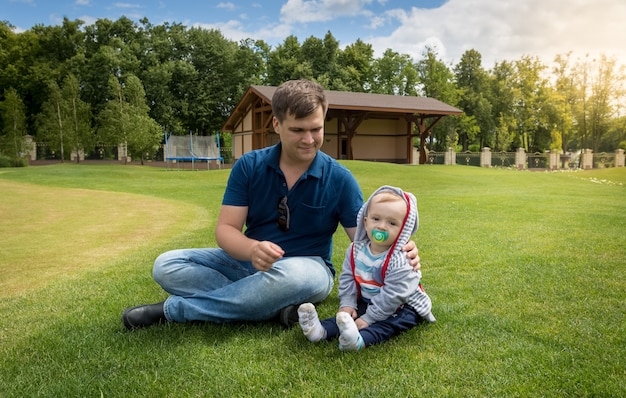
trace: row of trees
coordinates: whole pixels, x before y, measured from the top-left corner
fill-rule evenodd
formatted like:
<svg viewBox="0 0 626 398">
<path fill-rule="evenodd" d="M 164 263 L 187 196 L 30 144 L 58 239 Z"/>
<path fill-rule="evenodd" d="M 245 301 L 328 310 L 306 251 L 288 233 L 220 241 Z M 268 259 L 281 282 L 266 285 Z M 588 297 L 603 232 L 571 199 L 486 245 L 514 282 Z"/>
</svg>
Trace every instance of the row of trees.
<svg viewBox="0 0 626 398">
<path fill-rule="evenodd" d="M 372 45 L 359 40 L 342 49 L 329 31 L 323 38 L 309 37 L 301 43 L 291 35 L 273 49 L 261 40 L 229 41 L 219 31 L 185 27 L 179 24 L 152 25 L 146 18 L 137 23 L 123 17 L 115 21 L 101 19 L 90 25 L 66 19 L 61 26 L 38 26 L 17 34 L 8 21 L 0 22 L 0 154 L 16 157 L 25 151 L 22 138 L 29 133 L 67 159 L 70 151 L 93 151 L 95 146 L 125 143 L 134 158 L 155 152 L 165 130 L 179 135 L 192 131 L 203 136 L 218 131 L 246 89 L 252 84 L 277 85 L 286 80 L 303 77 L 317 80 L 328 89 L 335 90 L 433 97 L 464 110 L 464 116 L 449 117 L 437 126 L 429 144 L 430 150 L 442 150 L 454 144 L 464 151 L 487 146 L 498 152 L 523 147 L 528 151 L 592 149 L 596 151 L 611 151 L 620 145 L 626 146 L 626 118 L 624 114 L 624 67 L 611 58 L 573 60 L 570 54 L 557 55 L 551 69 L 532 56 L 496 63 L 490 70 L 483 67 L 480 53 L 474 50 L 466 51 L 456 65 L 446 65 L 433 48 L 427 48 L 419 61 L 389 49 L 380 58 L 375 58 Z"/>
</svg>

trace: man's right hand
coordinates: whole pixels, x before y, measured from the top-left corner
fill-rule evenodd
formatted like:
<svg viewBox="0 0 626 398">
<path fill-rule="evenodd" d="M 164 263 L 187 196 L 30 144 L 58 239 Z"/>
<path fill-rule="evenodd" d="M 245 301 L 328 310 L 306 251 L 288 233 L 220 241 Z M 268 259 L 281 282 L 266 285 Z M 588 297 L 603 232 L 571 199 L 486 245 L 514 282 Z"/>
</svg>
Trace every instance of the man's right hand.
<svg viewBox="0 0 626 398">
<path fill-rule="evenodd" d="M 251 262 L 254 268 L 260 271 L 268 271 L 273 265 L 277 261 L 283 257 L 284 251 L 281 247 L 269 241 L 257 241 L 253 246 L 251 252 Z"/>
</svg>

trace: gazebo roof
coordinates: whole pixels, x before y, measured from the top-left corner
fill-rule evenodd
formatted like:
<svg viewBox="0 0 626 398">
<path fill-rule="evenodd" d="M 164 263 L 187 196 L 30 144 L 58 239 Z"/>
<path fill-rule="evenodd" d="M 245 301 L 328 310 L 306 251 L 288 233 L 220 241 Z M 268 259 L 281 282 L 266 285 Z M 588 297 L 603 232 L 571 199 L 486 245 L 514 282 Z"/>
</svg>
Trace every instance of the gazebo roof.
<svg viewBox="0 0 626 398">
<path fill-rule="evenodd" d="M 406 114 L 416 114 L 422 117 L 431 117 L 463 114 L 461 110 L 433 98 L 408 96 L 402 96 L 325 90 L 325 94 L 329 103 L 329 111 L 336 110 L 360 111 L 377 113 Z M 222 128 L 226 131 L 231 131 L 245 113 L 251 103 L 259 98 L 270 105 L 276 86 L 268 86 L 252 85 L 246 92 Z"/>
</svg>

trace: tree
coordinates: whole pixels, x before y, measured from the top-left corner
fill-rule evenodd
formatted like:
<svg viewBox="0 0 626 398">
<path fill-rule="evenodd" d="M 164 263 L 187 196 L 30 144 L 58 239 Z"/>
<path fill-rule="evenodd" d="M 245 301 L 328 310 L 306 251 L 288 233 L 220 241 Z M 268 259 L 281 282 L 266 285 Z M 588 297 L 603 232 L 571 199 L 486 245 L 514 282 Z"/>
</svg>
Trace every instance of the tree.
<svg viewBox="0 0 626 398">
<path fill-rule="evenodd" d="M 46 55 L 41 53 L 39 43 L 39 37 L 29 30 L 19 34 L 13 33 L 11 25 L 0 22 L 0 94 L 11 88 L 15 90 L 25 108 L 26 118 L 26 131 L 32 131 L 31 120 L 33 115 L 39 111 L 42 101 L 40 93 L 45 91 L 45 83 L 50 72 L 49 68 L 41 63 L 46 60 Z"/>
<path fill-rule="evenodd" d="M 489 99 L 492 106 L 492 113 L 493 117 L 496 122 L 495 131 L 496 135 L 495 140 L 495 148 L 499 151 L 504 151 L 513 150 L 516 127 L 514 111 L 518 89 L 514 86 L 515 70 L 512 62 L 504 61 L 500 63 L 496 63 L 491 72 Z"/>
<path fill-rule="evenodd" d="M 64 106 L 63 109 L 67 112 L 66 119 L 66 135 L 70 149 L 76 153 L 76 162 L 78 163 L 80 159 L 80 153 L 90 147 L 94 144 L 94 138 L 93 129 L 91 125 L 92 114 L 89 104 L 80 98 L 80 84 L 77 78 L 73 74 L 69 74 L 64 80 L 62 84 L 62 94 Z"/>
<path fill-rule="evenodd" d="M 400 54 L 389 49 L 386 49 L 381 58 L 374 60 L 372 67 L 374 78 L 371 87 L 371 91 L 375 93 L 394 95 L 417 95 L 418 74 L 411 58 L 405 54 Z"/>
<path fill-rule="evenodd" d="M 239 70 L 243 72 L 244 80 L 242 83 L 244 86 L 246 82 L 257 85 L 265 83 L 267 79 L 267 64 L 270 52 L 270 47 L 264 40 L 258 40 L 247 39 L 240 41 L 237 59 L 240 66 Z M 242 87 L 244 90 L 248 87 Z"/>
<path fill-rule="evenodd" d="M 4 154 L 17 162 L 25 153 L 29 149 L 25 140 L 26 130 L 26 111 L 23 102 L 15 89 L 11 88 L 4 91 L 4 101 L 0 102 L 0 117 L 3 126 L 0 138 L 0 154 Z"/>
<path fill-rule="evenodd" d="M 422 59 L 416 64 L 416 68 L 418 75 L 418 81 L 421 87 L 421 94 L 427 97 L 437 99 L 453 106 L 457 106 L 459 97 L 459 93 L 454 81 L 454 76 L 447 65 L 439 59 L 438 55 L 435 50 L 431 48 L 427 48 Z M 456 130 L 458 125 L 458 118 L 454 117 L 446 117 L 439 123 L 433 129 L 429 144 L 429 149 L 442 151 L 447 149 L 448 145 L 452 143 L 456 143 L 458 138 Z M 424 138 L 422 137 L 422 145 Z"/>
<path fill-rule="evenodd" d="M 37 116 L 37 135 L 39 139 L 47 144 L 50 150 L 55 151 L 59 151 L 62 163 L 66 159 L 65 154 L 65 146 L 67 138 L 65 136 L 64 131 L 67 113 L 60 89 L 56 81 L 50 81 L 48 87 L 48 95 L 47 99 L 42 105 L 42 111 Z"/>
<path fill-rule="evenodd" d="M 459 130 L 459 137 L 464 151 L 468 150 L 470 143 L 473 143 L 476 137 L 480 138 L 478 143 L 480 147 L 489 146 L 493 146 L 493 136 L 495 125 L 492 115 L 492 107 L 490 102 L 485 95 L 488 91 L 489 77 L 481 65 L 481 54 L 475 50 L 468 50 L 462 56 L 460 61 L 454 69 L 456 84 L 460 94 L 458 106 L 464 111 L 466 115 L 473 117 L 474 123 L 464 122 L 460 124 L 468 126 Z"/>
<path fill-rule="evenodd" d="M 132 157 L 140 157 L 142 165 L 145 158 L 150 156 L 157 150 L 162 138 L 163 134 L 162 128 L 148 115 L 149 109 L 146 103 L 145 92 L 142 84 L 138 77 L 130 74 L 125 80 L 124 94 L 128 104 L 128 128 L 129 132 L 127 139 L 128 150 Z"/>
<path fill-rule="evenodd" d="M 64 80 L 61 88 L 53 81 L 49 83 L 47 100 L 43 103 L 41 113 L 37 115 L 37 127 L 39 139 L 47 144 L 52 151 L 59 151 L 62 162 L 67 159 L 67 150 L 76 152 L 76 159 L 78 163 L 80 159 L 79 153 L 93 145 L 93 131 L 91 127 L 91 113 L 89 104 L 80 99 L 80 88 L 78 80 L 74 75 L 70 74 Z"/>
<path fill-rule="evenodd" d="M 121 144 L 126 146 L 128 153 L 132 156 L 140 158 L 143 164 L 146 152 L 149 155 L 155 151 L 161 141 L 162 130 L 158 124 L 148 116 L 148 108 L 146 104 L 145 93 L 140 80 L 135 75 L 127 75 L 124 86 L 113 75 L 109 80 L 109 91 L 110 99 L 103 110 L 98 115 L 98 131 L 102 141 L 115 145 Z"/>
<path fill-rule="evenodd" d="M 240 69 L 238 61 L 240 49 L 237 43 L 225 39 L 219 30 L 190 29 L 189 37 L 192 50 L 190 54 L 190 63 L 193 68 L 192 80 L 188 82 L 194 85 L 188 88 L 191 99 L 187 104 L 189 118 L 184 121 L 185 126 L 201 135 L 207 135 L 220 129 L 251 80 L 248 75 L 249 70 Z"/>
<path fill-rule="evenodd" d="M 327 89 L 332 90 L 336 90 L 343 86 L 343 82 L 340 76 L 338 64 L 339 43 L 330 32 L 326 32 L 323 40 L 312 36 L 306 39 L 303 43 L 300 50 L 300 62 L 310 67 L 311 77 Z M 309 70 L 304 70 L 305 73 Z"/>
<path fill-rule="evenodd" d="M 371 44 L 366 43 L 358 38 L 355 42 L 347 46 L 344 50 L 339 53 L 337 62 L 339 70 L 339 78 L 341 83 L 336 82 L 334 85 L 339 90 L 355 92 L 370 92 L 373 80 L 372 77 L 373 73 L 372 66 L 374 59 L 374 52 Z"/>
<path fill-rule="evenodd" d="M 609 131 L 611 126 L 611 120 L 615 118 L 616 108 L 616 100 L 623 95 L 622 83 L 624 78 L 623 73 L 619 73 L 616 67 L 616 62 L 614 58 L 607 58 L 603 54 L 597 62 L 597 67 L 596 72 L 592 79 L 591 86 L 591 91 L 589 99 L 589 111 L 590 129 L 592 149 L 595 153 L 601 150 L 601 144 L 604 137 Z"/>
<path fill-rule="evenodd" d="M 494 142 L 496 151 L 502 152 L 510 150 L 515 137 L 515 133 L 516 125 L 514 118 L 511 116 L 500 113 L 496 126 L 495 133 L 495 140 Z"/>
<path fill-rule="evenodd" d="M 570 66 L 570 53 L 563 55 L 557 55 L 555 58 L 555 65 L 552 70 L 555 78 L 554 89 L 554 100 L 548 101 L 548 105 L 553 105 L 552 111 L 554 127 L 560 132 L 562 145 L 561 150 L 565 152 L 572 150 L 575 143 L 575 131 L 573 122 L 574 118 L 574 110 L 579 97 L 574 74 Z"/>
<path fill-rule="evenodd" d="M 541 72 L 546 68 L 536 57 L 523 56 L 521 59 L 514 62 L 515 72 L 513 83 L 516 95 L 513 111 L 514 116 L 518 122 L 516 137 L 520 146 L 525 148 L 528 151 L 543 151 L 549 147 L 550 139 L 550 130 L 545 121 L 544 108 L 547 98 L 546 92 L 547 88 L 547 80 L 541 76 Z"/>
<path fill-rule="evenodd" d="M 290 35 L 269 54 L 267 66 L 268 78 L 268 84 L 277 86 L 288 80 L 313 77 L 313 70 L 310 64 L 302 58 L 300 43 L 295 35 Z"/>
</svg>

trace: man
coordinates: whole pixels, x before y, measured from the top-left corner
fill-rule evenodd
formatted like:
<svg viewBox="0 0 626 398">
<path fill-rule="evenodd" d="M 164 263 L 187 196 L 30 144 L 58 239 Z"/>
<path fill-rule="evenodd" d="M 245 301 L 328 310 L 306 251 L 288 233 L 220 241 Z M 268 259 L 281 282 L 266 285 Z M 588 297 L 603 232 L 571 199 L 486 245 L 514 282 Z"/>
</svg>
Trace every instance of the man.
<svg viewBox="0 0 626 398">
<path fill-rule="evenodd" d="M 219 248 L 183 249 L 166 252 L 156 259 L 152 277 L 171 295 L 164 302 L 125 309 L 121 318 L 128 329 L 145 327 L 167 321 L 181 322 L 194 321 L 224 322 L 268 320 L 279 316 L 286 325 L 297 323 L 297 305 L 306 302 L 319 303 L 331 293 L 335 271 L 331 262 L 332 237 L 340 222 L 352 241 L 356 228 L 357 214 L 363 203 L 363 197 L 356 181 L 348 170 L 320 150 L 324 140 L 324 122 L 328 106 L 322 87 L 308 79 L 284 82 L 276 91 L 272 99 L 273 127 L 281 139 L 278 145 L 247 153 L 238 160 L 231 171 L 215 231 Z M 404 248 L 413 266 L 419 268 L 419 258 L 413 241 Z"/>
</svg>

